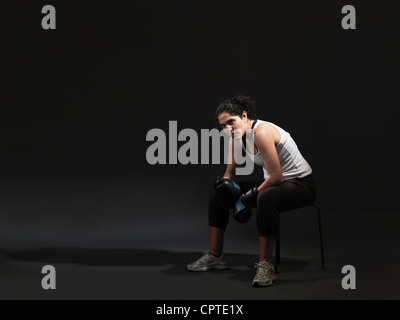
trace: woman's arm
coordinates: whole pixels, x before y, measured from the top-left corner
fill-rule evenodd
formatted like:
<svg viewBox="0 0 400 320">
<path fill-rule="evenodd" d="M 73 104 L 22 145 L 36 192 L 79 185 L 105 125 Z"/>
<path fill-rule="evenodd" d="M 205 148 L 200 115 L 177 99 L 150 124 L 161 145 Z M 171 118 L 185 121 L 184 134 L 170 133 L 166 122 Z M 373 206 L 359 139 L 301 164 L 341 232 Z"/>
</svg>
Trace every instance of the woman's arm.
<svg viewBox="0 0 400 320">
<path fill-rule="evenodd" d="M 283 182 L 283 178 L 279 158 L 276 150 L 275 141 L 275 133 L 274 129 L 267 126 L 262 126 L 260 125 L 254 135 L 255 142 L 263 158 L 265 165 L 267 171 L 269 176 L 258 188 L 259 192 L 264 189 L 274 185 L 279 185 Z"/>
<path fill-rule="evenodd" d="M 233 146 L 233 138 L 231 137 L 229 141 L 228 164 L 225 172 L 223 178 L 228 178 L 234 181 L 236 181 L 236 176 L 235 171 L 236 165 L 234 157 Z"/>
</svg>

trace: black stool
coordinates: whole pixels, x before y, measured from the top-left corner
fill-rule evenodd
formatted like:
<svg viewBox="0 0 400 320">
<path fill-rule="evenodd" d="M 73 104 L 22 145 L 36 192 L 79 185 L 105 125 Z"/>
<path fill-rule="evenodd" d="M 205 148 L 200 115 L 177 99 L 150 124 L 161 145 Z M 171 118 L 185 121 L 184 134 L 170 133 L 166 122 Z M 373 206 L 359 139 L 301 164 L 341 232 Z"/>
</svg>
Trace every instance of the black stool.
<svg viewBox="0 0 400 320">
<path fill-rule="evenodd" d="M 325 263 L 323 245 L 322 229 L 321 222 L 321 217 L 320 210 L 319 206 L 315 203 L 314 203 L 301 207 L 295 209 L 311 206 L 315 208 L 316 208 L 318 217 L 319 231 L 320 241 L 321 261 L 321 267 L 325 269 Z M 278 235 L 276 239 L 275 256 L 274 267 L 276 273 L 278 270 L 278 266 L 280 263 L 280 229 Z"/>
</svg>

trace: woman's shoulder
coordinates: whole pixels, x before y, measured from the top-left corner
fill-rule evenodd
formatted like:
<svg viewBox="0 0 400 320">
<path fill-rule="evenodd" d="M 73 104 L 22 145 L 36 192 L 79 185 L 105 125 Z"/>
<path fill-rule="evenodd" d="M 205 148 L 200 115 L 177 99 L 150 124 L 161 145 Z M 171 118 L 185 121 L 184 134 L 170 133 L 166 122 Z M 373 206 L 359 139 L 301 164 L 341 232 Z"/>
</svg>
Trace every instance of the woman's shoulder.
<svg viewBox="0 0 400 320">
<path fill-rule="evenodd" d="M 264 137 L 268 137 L 273 138 L 273 139 L 276 144 L 279 143 L 281 136 L 279 130 L 272 124 L 266 121 L 261 121 L 258 125 L 254 133 L 255 139 Z"/>
</svg>

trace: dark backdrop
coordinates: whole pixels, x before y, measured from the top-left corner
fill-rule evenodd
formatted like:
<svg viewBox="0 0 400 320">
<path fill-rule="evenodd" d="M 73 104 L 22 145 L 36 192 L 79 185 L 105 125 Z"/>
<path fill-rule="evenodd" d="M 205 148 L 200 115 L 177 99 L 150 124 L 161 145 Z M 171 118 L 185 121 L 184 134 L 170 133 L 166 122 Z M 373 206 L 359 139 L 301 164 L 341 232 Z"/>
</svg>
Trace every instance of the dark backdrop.
<svg viewBox="0 0 400 320">
<path fill-rule="evenodd" d="M 189 184 L 199 186 L 224 168 L 213 165 L 175 165 L 151 166 L 146 162 L 145 153 L 150 143 L 145 138 L 150 128 L 160 128 L 167 132 L 169 120 L 178 120 L 178 129 L 191 128 L 198 130 L 215 126 L 214 111 L 222 99 L 240 93 L 253 96 L 259 103 L 259 118 L 277 123 L 292 134 L 306 159 L 311 163 L 319 185 L 321 198 L 332 205 L 360 207 L 364 205 L 390 208 L 395 204 L 398 150 L 395 146 L 398 93 L 395 77 L 399 70 L 397 58 L 400 49 L 396 39 L 398 23 L 395 18 L 394 1 L 353 1 L 357 11 L 357 30 L 344 31 L 341 27 L 343 1 L 299 2 L 295 1 L 149 1 L 81 3 L 52 1 L 57 11 L 57 30 L 47 32 L 41 28 L 41 1 L 18 2 L 3 12 L 11 19 L 3 21 L 3 30 L 1 145 L 1 173 L 2 177 L 27 176 L 131 176 L 140 181 L 144 179 L 163 179 L 190 174 Z"/>
<path fill-rule="evenodd" d="M 168 224 L 171 217 L 185 221 L 203 221 L 198 233 L 206 231 L 206 213 L 209 188 L 214 177 L 224 172 L 224 165 L 148 165 L 145 154 L 151 143 L 146 141 L 146 133 L 154 127 L 168 132 L 168 121 L 178 120 L 178 129 L 191 128 L 197 130 L 215 127 L 214 111 L 221 100 L 238 94 L 250 95 L 258 101 L 259 118 L 275 123 L 291 133 L 304 156 L 312 166 L 319 190 L 318 202 L 335 226 L 346 225 L 350 234 L 357 235 L 357 226 L 363 225 L 365 233 L 359 235 L 368 238 L 370 233 L 384 236 L 386 225 L 397 225 L 398 161 L 399 49 L 396 1 L 356 0 L 350 2 L 357 8 L 357 30 L 343 30 L 341 9 L 348 1 L 197 1 L 158 0 L 91 2 L 54 0 L 49 3 L 41 1 L 17 1 L 3 6 L 1 69 L 0 173 L 2 193 L 2 237 L 11 243 L 18 240 L 31 244 L 40 236 L 47 245 L 64 235 L 67 242 L 76 239 L 77 230 L 83 230 L 98 238 L 129 234 L 139 223 L 143 233 L 139 243 L 133 238 L 131 244 L 139 246 L 145 242 L 157 244 L 157 236 L 150 231 L 158 227 L 168 236 L 178 235 L 182 241 L 189 236 L 179 224 Z M 53 4 L 57 11 L 57 30 L 41 29 L 41 6 Z M 327 224 L 326 228 L 333 238 L 340 237 L 341 231 Z M 125 225 L 117 233 L 107 233 L 108 225 Z M 47 223 L 46 232 L 37 231 Z"/>
</svg>

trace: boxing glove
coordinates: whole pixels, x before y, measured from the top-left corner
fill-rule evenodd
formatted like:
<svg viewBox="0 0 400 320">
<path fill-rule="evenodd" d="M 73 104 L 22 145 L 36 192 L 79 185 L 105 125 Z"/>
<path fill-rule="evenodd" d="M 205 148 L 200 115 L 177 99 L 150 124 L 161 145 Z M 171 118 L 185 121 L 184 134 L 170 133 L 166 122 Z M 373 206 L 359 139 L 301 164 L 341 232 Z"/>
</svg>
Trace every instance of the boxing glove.
<svg viewBox="0 0 400 320">
<path fill-rule="evenodd" d="M 230 207 L 234 206 L 235 202 L 238 200 L 241 195 L 241 190 L 239 186 L 235 182 L 230 179 L 226 178 L 224 179 L 219 176 L 215 179 L 214 184 L 214 186 L 217 193 L 223 197 L 228 201 Z"/>
<path fill-rule="evenodd" d="M 255 187 L 245 193 L 241 195 L 235 204 L 233 211 L 233 216 L 236 221 L 242 223 L 249 221 L 252 215 L 252 203 L 255 202 L 258 195 L 258 189 L 259 188 Z"/>
</svg>

